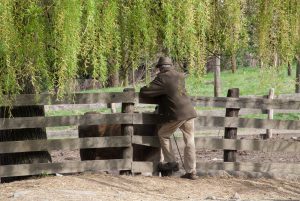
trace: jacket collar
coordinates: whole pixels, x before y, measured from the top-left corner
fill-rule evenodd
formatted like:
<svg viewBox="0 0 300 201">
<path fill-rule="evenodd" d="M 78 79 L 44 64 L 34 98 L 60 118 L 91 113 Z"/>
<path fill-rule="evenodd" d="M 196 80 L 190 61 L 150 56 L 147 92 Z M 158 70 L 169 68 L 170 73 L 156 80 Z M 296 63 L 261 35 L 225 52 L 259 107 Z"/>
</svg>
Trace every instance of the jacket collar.
<svg viewBox="0 0 300 201">
<path fill-rule="evenodd" d="M 162 73 L 175 70 L 174 67 L 169 67 L 165 68 L 164 67 L 161 71 L 160 69 L 160 73 Z"/>
</svg>

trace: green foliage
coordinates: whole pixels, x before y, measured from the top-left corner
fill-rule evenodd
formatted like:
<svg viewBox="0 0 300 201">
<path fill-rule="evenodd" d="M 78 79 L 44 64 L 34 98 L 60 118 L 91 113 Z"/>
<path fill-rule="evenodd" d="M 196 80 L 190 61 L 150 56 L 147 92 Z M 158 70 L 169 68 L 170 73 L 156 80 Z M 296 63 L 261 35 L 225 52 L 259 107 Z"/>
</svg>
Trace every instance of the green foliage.
<svg viewBox="0 0 300 201">
<path fill-rule="evenodd" d="M 294 57 L 297 52 L 300 42 L 299 34 L 300 34 L 299 21 L 300 3 L 299 1 L 291 0 L 278 0 L 270 1 L 260 0 L 258 5 L 258 9 L 256 25 L 258 34 L 257 35 L 257 39 L 258 53 L 260 58 L 268 65 L 272 65 L 275 56 L 278 54 L 283 61 L 291 61 Z"/>
<path fill-rule="evenodd" d="M 72 83 L 73 79 L 76 78 L 78 69 L 77 61 L 77 57 L 80 49 L 80 35 L 81 25 L 80 21 L 82 12 L 81 8 L 81 0 L 54 0 L 54 12 L 53 17 L 54 25 L 53 29 L 54 49 L 54 60 L 55 60 L 53 68 L 54 79 L 58 92 L 62 91 L 64 92 L 68 90 L 68 83 Z"/>
<path fill-rule="evenodd" d="M 3 94 L 34 93 L 45 91 L 55 91 L 61 94 L 70 91 L 70 84 L 77 78 L 94 78 L 105 84 L 110 76 L 120 72 L 124 85 L 128 84 L 129 77 L 133 77 L 134 71 L 142 66 L 146 68 L 148 81 L 151 68 L 159 56 L 167 55 L 172 57 L 176 65 L 187 70 L 194 76 L 197 82 L 204 73 L 204 67 L 210 52 L 232 56 L 237 55 L 241 52 L 250 52 L 259 57 L 266 67 L 265 71 L 273 73 L 273 69 L 267 69 L 274 64 L 274 59 L 277 54 L 282 62 L 291 61 L 296 55 L 300 55 L 300 2 L 296 0 L 159 0 L 49 0 L 42 1 L 35 0 L 1 0 L 0 8 L 0 100 Z"/>
<path fill-rule="evenodd" d="M 16 28 L 14 24 L 13 17 L 13 11 L 14 1 L 5 0 L 0 2 L 0 21 L 1 19 L 0 28 L 0 99 L 3 94 L 14 94 L 18 92 L 20 88 L 17 79 L 19 68 L 19 66 L 16 60 L 16 52 L 19 45 L 18 36 L 16 32 Z M 0 100 L 1 103 L 4 100 Z"/>
</svg>

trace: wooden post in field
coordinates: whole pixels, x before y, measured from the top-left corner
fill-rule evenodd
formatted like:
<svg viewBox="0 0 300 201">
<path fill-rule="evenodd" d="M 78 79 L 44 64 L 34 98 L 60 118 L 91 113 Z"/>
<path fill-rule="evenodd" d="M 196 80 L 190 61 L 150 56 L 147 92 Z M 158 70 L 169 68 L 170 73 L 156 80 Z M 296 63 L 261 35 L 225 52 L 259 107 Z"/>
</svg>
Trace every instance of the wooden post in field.
<svg viewBox="0 0 300 201">
<path fill-rule="evenodd" d="M 106 107 L 111 109 L 111 113 L 116 113 L 117 112 L 116 109 L 116 103 L 109 103 L 106 105 L 108 106 Z"/>
<path fill-rule="evenodd" d="M 220 73 L 221 75 L 220 66 L 220 55 L 216 55 L 218 56 L 215 56 L 215 60 L 214 77 L 214 95 L 215 97 L 219 97 L 221 94 L 221 82 Z"/>
<path fill-rule="evenodd" d="M 131 141 L 132 143 L 133 132 L 134 134 L 134 129 L 133 124 L 122 124 L 121 127 L 121 132 L 123 136 L 131 136 Z M 131 145 L 128 147 L 124 148 L 123 155 L 123 159 L 128 159 L 132 161 L 133 161 L 133 147 L 131 142 Z M 122 103 L 122 113 L 134 113 L 134 103 Z M 126 88 L 122 91 L 125 92 L 131 92 L 127 95 L 134 96 L 135 94 L 135 89 L 133 88 Z M 128 171 L 123 172 L 126 173 L 128 173 Z M 132 171 L 129 172 L 132 173 Z"/>
<path fill-rule="evenodd" d="M 297 61 L 296 74 L 296 80 L 295 89 L 295 93 L 300 93 L 300 58 L 296 57 Z"/>
<path fill-rule="evenodd" d="M 268 139 L 272 138 L 272 131 L 271 129 L 267 129 L 266 132 L 266 139 Z M 269 91 L 268 99 L 273 99 L 274 97 L 274 88 L 271 88 Z M 268 109 L 267 111 L 268 115 L 268 119 L 273 119 L 273 109 Z"/>
<path fill-rule="evenodd" d="M 237 128 L 235 127 L 225 127 L 225 131 L 224 136 L 225 139 L 236 139 L 237 137 Z M 236 150 L 224 150 L 224 162 L 235 162 L 236 160 Z M 238 117 L 238 113 L 240 109 L 232 108 L 226 108 L 226 117 Z M 237 88 L 232 88 L 234 89 L 229 89 L 228 92 L 227 97 L 238 98 L 239 96 L 239 89 Z"/>
</svg>

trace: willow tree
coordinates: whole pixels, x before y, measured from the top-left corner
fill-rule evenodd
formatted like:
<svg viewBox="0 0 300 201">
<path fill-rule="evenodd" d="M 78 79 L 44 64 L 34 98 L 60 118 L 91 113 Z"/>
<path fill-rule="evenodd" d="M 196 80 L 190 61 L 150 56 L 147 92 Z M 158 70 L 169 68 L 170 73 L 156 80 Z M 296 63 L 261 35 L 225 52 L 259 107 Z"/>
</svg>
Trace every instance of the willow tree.
<svg viewBox="0 0 300 201">
<path fill-rule="evenodd" d="M 49 83 L 49 76 L 46 62 L 45 43 L 45 22 L 43 9 L 39 4 L 39 0 L 30 0 L 28 1 L 1 1 L 0 6 L 0 17 L 2 22 L 0 26 L 0 66 L 1 70 L 0 77 L 1 78 L 0 91 L 1 95 L 21 93 L 37 93 Z M 22 152 L 24 153 L 0 154 L 0 165 L 19 164 L 38 162 L 50 162 L 51 158 L 48 152 Z M 43 139 L 47 138 L 45 128 L 27 128 L 25 129 L 13 129 L 0 131 L 0 141 L 9 141 Z M 16 117 L 39 116 L 44 116 L 45 114 L 43 106 L 22 106 L 13 108 L 4 107 L 0 107 L 0 114 L 1 118 Z M 0 182 L 5 182 L 17 179 L 18 178 L 2 178 Z"/>
<path fill-rule="evenodd" d="M 59 93 L 64 92 L 68 92 L 69 90 L 70 83 L 73 83 L 75 78 L 77 77 L 78 69 L 78 56 L 80 49 L 80 40 L 81 20 L 82 11 L 81 0 L 53 0 L 54 4 L 53 5 L 53 30 L 51 31 L 53 35 L 53 52 L 55 61 L 53 66 L 52 73 L 54 77 L 56 90 Z"/>
<path fill-rule="evenodd" d="M 82 77 L 89 77 L 100 81 L 104 84 L 109 79 L 111 86 L 118 86 L 119 84 L 120 51 L 120 38 L 118 21 L 119 5 L 117 0 L 88 0 L 83 2 L 83 13 L 81 21 L 82 25 L 81 32 L 81 49 L 79 55 L 79 64 L 80 68 L 78 74 Z"/>
<path fill-rule="evenodd" d="M 300 2 L 295 0 L 285 0 L 283 1 L 279 0 L 269 1 L 265 0 L 261 0 L 257 2 L 256 25 L 256 45 L 258 50 L 258 54 L 261 61 L 261 66 L 274 70 L 272 67 L 279 68 L 279 60 L 282 63 L 291 63 L 293 59 L 299 55 L 299 26 L 300 6 Z M 299 82 L 298 73 L 297 72 L 296 85 L 296 92 Z"/>
<path fill-rule="evenodd" d="M 290 30 L 291 44 L 293 48 L 294 55 L 296 59 L 297 64 L 296 77 L 296 93 L 300 93 L 300 2 L 295 0 L 290 0 L 289 3 L 289 9 L 290 25 L 291 29 Z"/>
<path fill-rule="evenodd" d="M 224 32 L 224 39 L 223 43 L 224 48 L 224 52 L 229 54 L 231 58 L 231 67 L 232 73 L 235 73 L 237 69 L 237 51 L 242 48 L 245 48 L 247 39 L 246 27 L 246 21 L 244 13 L 245 7 L 245 0 L 226 0 L 223 2 L 224 16 L 223 26 Z"/>
<path fill-rule="evenodd" d="M 222 46 L 224 39 L 224 31 L 223 26 L 224 24 L 223 19 L 224 11 L 222 7 L 223 2 L 218 0 L 211 0 L 210 5 L 208 8 L 210 9 L 210 26 L 207 33 L 208 47 L 213 55 L 215 63 L 214 68 L 214 96 L 217 97 L 221 95 L 221 91 L 220 64 L 222 48 Z"/>
<path fill-rule="evenodd" d="M 152 57 L 153 51 L 156 45 L 156 37 L 155 22 L 152 13 L 152 8 L 155 4 L 155 2 L 148 0 L 144 1 L 140 0 L 135 0 L 131 1 L 119 1 L 120 5 L 119 22 L 121 45 L 121 61 L 124 83 L 124 85 L 128 85 L 129 77 L 131 77 L 134 84 L 134 73 L 135 69 L 145 61 L 143 60 L 148 60 Z"/>
<path fill-rule="evenodd" d="M 161 0 L 158 9 L 158 36 L 160 44 L 159 50 L 167 55 L 172 56 L 175 62 L 186 71 L 198 75 L 203 74 L 206 57 L 206 32 L 208 27 L 209 19 L 208 10 L 207 12 L 208 1 L 190 0 L 181 1 Z"/>
</svg>

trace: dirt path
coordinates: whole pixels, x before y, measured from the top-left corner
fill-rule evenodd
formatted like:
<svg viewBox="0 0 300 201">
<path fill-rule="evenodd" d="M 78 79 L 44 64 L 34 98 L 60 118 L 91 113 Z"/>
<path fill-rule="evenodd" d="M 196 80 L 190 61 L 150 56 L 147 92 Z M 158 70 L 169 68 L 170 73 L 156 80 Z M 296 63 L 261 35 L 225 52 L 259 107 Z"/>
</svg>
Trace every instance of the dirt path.
<svg viewBox="0 0 300 201">
<path fill-rule="evenodd" d="M 89 200 L 103 200 L 107 201 L 124 200 L 154 200 L 158 201 L 167 200 L 237 200 L 266 200 L 300 200 L 300 181 L 277 180 L 265 179 L 243 179 L 226 176 L 221 178 L 211 177 L 202 177 L 196 181 L 185 180 L 175 177 L 165 177 L 121 176 L 115 176 L 103 173 L 93 174 L 87 173 L 83 175 L 63 176 L 50 176 L 42 178 L 16 182 L 0 185 L 0 200 L 29 200 L 33 201 L 46 200 Z"/>
</svg>

